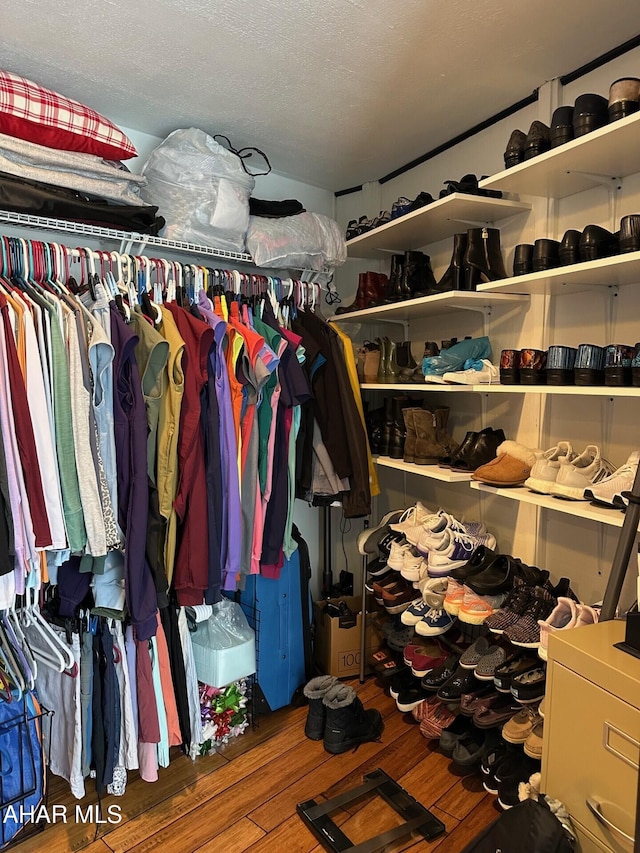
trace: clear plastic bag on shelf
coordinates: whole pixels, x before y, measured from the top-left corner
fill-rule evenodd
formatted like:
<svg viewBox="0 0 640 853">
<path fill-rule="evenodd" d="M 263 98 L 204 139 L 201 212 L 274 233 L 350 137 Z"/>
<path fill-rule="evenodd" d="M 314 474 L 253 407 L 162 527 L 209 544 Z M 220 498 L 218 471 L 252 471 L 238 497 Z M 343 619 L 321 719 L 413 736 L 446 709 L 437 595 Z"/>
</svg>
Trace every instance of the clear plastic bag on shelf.
<svg viewBox="0 0 640 853">
<path fill-rule="evenodd" d="M 143 199 L 157 206 L 166 223 L 161 236 L 170 239 L 201 244 L 230 251 L 243 252 L 245 247 L 245 237 L 249 221 L 249 199 L 255 183 L 254 178 L 245 172 L 239 157 L 216 142 L 211 136 L 196 128 L 177 129 L 151 152 L 142 170 L 148 184 L 140 191 Z"/>
<path fill-rule="evenodd" d="M 341 230 L 335 221 L 321 214 L 304 212 L 300 214 L 281 218 L 251 217 L 246 239 L 247 250 L 257 265 L 263 267 L 320 270 L 325 266 L 334 267 L 342 264 L 347 260 L 346 244 Z"/>
</svg>

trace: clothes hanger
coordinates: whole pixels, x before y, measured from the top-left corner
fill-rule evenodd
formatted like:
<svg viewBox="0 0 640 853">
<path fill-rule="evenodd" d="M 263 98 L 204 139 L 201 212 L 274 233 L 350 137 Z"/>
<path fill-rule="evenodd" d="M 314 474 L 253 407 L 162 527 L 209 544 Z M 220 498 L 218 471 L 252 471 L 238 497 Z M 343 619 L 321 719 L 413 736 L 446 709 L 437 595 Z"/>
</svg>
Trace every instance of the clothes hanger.
<svg viewBox="0 0 640 853">
<path fill-rule="evenodd" d="M 25 605 L 23 609 L 24 625 L 34 629 L 28 639 L 31 650 L 35 658 L 60 672 L 72 668 L 75 661 L 69 648 L 64 644 L 46 621 L 40 612 L 36 599 L 37 591 L 33 588 L 28 588 L 25 592 Z M 42 645 L 38 646 L 32 642 L 36 638 L 42 641 Z"/>
</svg>

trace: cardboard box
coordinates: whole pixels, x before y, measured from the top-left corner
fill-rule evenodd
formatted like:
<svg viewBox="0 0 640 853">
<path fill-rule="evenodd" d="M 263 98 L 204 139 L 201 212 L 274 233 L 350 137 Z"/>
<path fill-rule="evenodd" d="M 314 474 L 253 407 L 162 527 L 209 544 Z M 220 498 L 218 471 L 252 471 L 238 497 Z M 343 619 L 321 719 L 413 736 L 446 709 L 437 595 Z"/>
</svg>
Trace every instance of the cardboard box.
<svg viewBox="0 0 640 853">
<path fill-rule="evenodd" d="M 341 628 L 339 617 L 326 614 L 326 601 L 314 602 L 315 644 L 314 656 L 316 665 L 321 672 L 341 678 L 360 674 L 361 619 L 362 620 L 360 596 L 332 600 L 336 603 L 343 599 L 352 611 L 357 613 L 356 626 L 349 628 Z M 367 654 L 376 650 L 380 645 L 382 637 L 375 624 L 374 614 L 367 614 L 367 629 L 366 640 Z"/>
</svg>

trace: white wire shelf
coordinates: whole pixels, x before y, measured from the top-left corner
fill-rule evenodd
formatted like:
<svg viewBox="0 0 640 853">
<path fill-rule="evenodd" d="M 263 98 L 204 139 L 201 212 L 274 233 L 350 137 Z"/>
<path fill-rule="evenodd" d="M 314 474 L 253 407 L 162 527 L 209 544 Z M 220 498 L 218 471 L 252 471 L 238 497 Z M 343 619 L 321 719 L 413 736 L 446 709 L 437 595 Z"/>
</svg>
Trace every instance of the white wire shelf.
<svg viewBox="0 0 640 853">
<path fill-rule="evenodd" d="M 163 248 L 173 252 L 190 254 L 206 257 L 214 257 L 241 263 L 253 264 L 252 256 L 247 253 L 230 251 L 213 247 L 178 241 L 140 233 L 78 223 L 65 220 L 0 210 L 0 222 L 16 226 L 86 236 L 120 243 L 123 247 L 128 244 L 138 246 L 141 253 L 147 246 Z"/>
</svg>

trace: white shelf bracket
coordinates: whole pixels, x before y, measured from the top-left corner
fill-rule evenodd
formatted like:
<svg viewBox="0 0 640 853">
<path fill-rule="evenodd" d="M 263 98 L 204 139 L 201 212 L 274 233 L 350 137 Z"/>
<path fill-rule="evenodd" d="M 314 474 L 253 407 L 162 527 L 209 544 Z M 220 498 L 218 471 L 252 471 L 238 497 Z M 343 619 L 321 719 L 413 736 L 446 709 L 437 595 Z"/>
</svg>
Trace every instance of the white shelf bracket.
<svg viewBox="0 0 640 853">
<path fill-rule="evenodd" d="M 605 175 L 596 173 L 586 172 L 578 170 L 567 170 L 567 174 L 572 174 L 581 176 L 590 180 L 596 185 L 604 186 L 606 188 L 612 191 L 618 191 L 622 189 L 623 183 L 623 178 L 618 176 Z"/>
<path fill-rule="evenodd" d="M 463 219 L 454 217 L 449 217 L 448 221 L 459 223 L 474 228 L 480 228 L 490 226 L 493 224 L 487 220 L 482 221 L 474 220 Z"/>
</svg>

